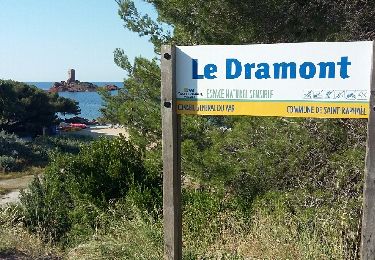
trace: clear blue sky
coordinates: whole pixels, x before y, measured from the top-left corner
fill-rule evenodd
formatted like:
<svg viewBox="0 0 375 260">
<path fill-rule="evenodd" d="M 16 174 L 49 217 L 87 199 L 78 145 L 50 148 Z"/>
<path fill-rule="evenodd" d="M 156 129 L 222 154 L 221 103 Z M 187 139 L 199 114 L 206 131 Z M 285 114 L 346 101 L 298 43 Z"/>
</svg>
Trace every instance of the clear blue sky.
<svg viewBox="0 0 375 260">
<path fill-rule="evenodd" d="M 155 57 L 152 44 L 148 42 L 148 38 L 141 38 L 136 34 L 123 27 L 123 23 L 117 12 L 117 3 L 113 0 L 0 0 L 0 79 L 10 79 L 27 82 L 40 81 L 59 81 L 67 79 L 67 71 L 71 68 L 76 69 L 76 79 L 83 81 L 122 81 L 126 76 L 125 72 L 114 64 L 113 57 L 113 52 L 116 47 L 123 48 L 131 60 L 136 56 L 151 58 Z M 135 3 L 140 12 L 149 14 L 155 18 L 156 13 L 152 6 L 139 0 Z"/>
</svg>

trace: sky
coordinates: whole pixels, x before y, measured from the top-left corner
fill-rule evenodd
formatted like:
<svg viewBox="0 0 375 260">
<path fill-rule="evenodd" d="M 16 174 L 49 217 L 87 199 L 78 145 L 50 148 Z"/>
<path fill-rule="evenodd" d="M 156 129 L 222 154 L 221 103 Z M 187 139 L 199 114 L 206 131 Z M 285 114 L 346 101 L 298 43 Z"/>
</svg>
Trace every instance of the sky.
<svg viewBox="0 0 375 260">
<path fill-rule="evenodd" d="M 113 60 L 113 52 L 115 48 L 122 48 L 132 61 L 137 56 L 149 58 L 156 57 L 152 45 L 147 38 L 141 38 L 135 33 L 128 31 L 123 25 L 124 23 L 119 16 L 117 3 L 113 0 L 0 0 L 0 79 L 10 79 L 25 82 L 50 82 L 66 80 L 68 76 L 67 71 L 72 68 L 76 70 L 76 79 L 81 81 L 98 82 L 122 82 L 127 75 L 125 71 L 118 67 Z M 135 0 L 136 6 L 142 14 L 147 13 L 152 17 L 157 17 L 156 12 L 151 5 L 139 0 Z"/>
</svg>

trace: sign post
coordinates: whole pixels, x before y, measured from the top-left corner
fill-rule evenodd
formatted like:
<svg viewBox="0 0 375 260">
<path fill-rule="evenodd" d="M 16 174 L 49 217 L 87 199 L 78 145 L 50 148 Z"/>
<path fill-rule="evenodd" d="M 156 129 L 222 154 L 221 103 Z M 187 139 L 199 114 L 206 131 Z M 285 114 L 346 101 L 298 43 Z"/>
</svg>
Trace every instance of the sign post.
<svg viewBox="0 0 375 260">
<path fill-rule="evenodd" d="M 161 55 L 161 71 L 162 93 L 161 99 L 163 143 L 163 199 L 165 254 L 165 259 L 182 259 L 181 182 L 180 149 L 180 114 L 209 115 L 235 115 L 322 118 L 369 118 L 366 161 L 363 210 L 361 254 L 362 259 L 375 259 L 375 96 L 374 43 L 369 41 L 361 42 L 319 42 L 275 44 L 238 45 L 162 46 Z"/>
<path fill-rule="evenodd" d="M 163 206 L 164 228 L 164 258 L 170 260 L 178 260 L 182 259 L 182 228 L 181 205 L 181 184 L 180 153 L 180 117 L 177 113 L 176 108 L 176 90 L 175 65 L 176 57 L 175 46 L 162 46 L 161 53 L 161 103 L 162 125 L 163 167 Z"/>
<path fill-rule="evenodd" d="M 366 162 L 364 179 L 363 198 L 363 207 L 362 225 L 361 252 L 361 259 L 366 260 L 375 259 L 375 77 L 374 68 L 375 56 L 373 51 L 373 61 L 371 69 L 371 75 L 370 108 L 367 132 Z"/>
</svg>

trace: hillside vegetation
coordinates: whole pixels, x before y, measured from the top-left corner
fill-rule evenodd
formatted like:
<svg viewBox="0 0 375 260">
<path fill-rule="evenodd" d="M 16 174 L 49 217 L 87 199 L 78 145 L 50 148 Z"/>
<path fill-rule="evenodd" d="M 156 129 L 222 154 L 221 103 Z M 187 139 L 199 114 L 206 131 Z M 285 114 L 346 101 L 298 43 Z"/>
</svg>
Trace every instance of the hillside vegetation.
<svg viewBox="0 0 375 260">
<path fill-rule="evenodd" d="M 182 116 L 183 227 L 183 259 L 359 259 L 363 180 L 367 119 L 298 119 L 263 117 L 216 117 Z M 74 154 L 56 153 L 49 162 L 42 179 L 36 179 L 22 197 L 21 205 L 3 210 L 0 220 L 2 228 L 0 232 L 0 253 L 16 249 L 31 255 L 61 255 L 69 259 L 163 259 L 163 248 L 161 187 L 162 171 L 161 148 L 160 83 L 159 61 L 137 57 L 132 65 L 123 50 L 117 48 L 114 61 L 129 74 L 124 83 L 126 90 L 119 90 L 117 97 L 102 93 L 105 103 L 102 109 L 103 120 L 124 125 L 130 130 L 130 142 L 121 137 L 110 140 L 102 139 L 83 146 Z M 374 34 L 373 14 L 375 3 L 368 1 L 295 1 L 291 0 L 255 1 L 148 0 L 160 14 L 158 21 L 138 12 L 133 2 L 128 0 L 118 0 L 120 17 L 124 20 L 126 27 L 142 36 L 149 37 L 158 53 L 162 44 L 241 44 L 287 42 L 369 40 Z M 23 248 L 10 238 L 15 226 L 25 239 Z"/>
</svg>

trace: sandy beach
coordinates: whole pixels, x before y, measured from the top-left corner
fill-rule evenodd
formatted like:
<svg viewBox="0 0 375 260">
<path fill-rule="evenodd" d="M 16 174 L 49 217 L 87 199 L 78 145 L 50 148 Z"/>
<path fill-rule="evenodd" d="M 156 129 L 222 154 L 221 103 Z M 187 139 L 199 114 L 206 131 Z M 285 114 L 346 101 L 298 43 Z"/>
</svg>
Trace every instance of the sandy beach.
<svg viewBox="0 0 375 260">
<path fill-rule="evenodd" d="M 92 126 L 78 131 L 70 132 L 62 132 L 63 135 L 79 135 L 88 136 L 96 138 L 98 138 L 102 136 L 113 137 L 118 136 L 121 134 L 125 136 L 127 138 L 129 138 L 129 135 L 125 127 L 114 127 L 109 125 L 105 125 L 103 126 Z"/>
</svg>

